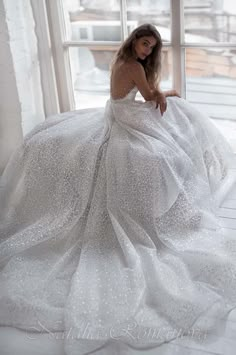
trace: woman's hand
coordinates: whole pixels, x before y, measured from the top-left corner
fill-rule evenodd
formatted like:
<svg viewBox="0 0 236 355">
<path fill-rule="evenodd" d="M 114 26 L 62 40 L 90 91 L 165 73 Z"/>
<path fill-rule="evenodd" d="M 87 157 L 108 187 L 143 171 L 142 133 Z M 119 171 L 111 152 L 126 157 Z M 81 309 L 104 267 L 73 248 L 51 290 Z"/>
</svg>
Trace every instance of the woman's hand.
<svg viewBox="0 0 236 355">
<path fill-rule="evenodd" d="M 167 107 L 167 103 L 165 94 L 161 92 L 158 92 L 155 96 L 156 107 L 157 109 L 160 105 L 160 110 L 162 116 L 165 111 L 166 111 Z"/>
<path fill-rule="evenodd" d="M 171 90 L 163 92 L 163 93 L 165 96 L 166 97 L 174 96 L 181 97 L 176 90 L 172 89 L 174 90 Z"/>
</svg>

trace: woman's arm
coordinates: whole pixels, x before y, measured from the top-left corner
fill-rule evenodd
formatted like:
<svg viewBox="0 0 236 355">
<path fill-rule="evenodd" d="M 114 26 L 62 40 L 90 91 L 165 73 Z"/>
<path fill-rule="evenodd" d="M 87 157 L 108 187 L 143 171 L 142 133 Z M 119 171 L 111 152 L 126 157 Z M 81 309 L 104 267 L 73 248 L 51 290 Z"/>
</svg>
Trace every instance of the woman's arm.
<svg viewBox="0 0 236 355">
<path fill-rule="evenodd" d="M 127 76 L 128 74 L 130 80 L 136 85 L 141 94 L 147 102 L 148 101 L 155 100 L 155 96 L 156 94 L 155 90 L 151 89 L 151 88 L 146 78 L 146 74 L 142 65 L 136 61 L 129 63 L 127 66 Z"/>
<path fill-rule="evenodd" d="M 155 101 L 156 103 L 156 109 L 160 104 L 160 110 L 162 115 L 166 110 L 166 99 L 165 95 L 161 92 L 160 92 L 155 88 L 151 88 L 146 78 L 146 75 L 143 67 L 140 63 L 136 62 L 131 62 L 133 63 L 129 63 L 127 72 L 129 76 L 129 77 L 137 87 L 141 94 L 147 102 L 148 101 Z"/>
</svg>

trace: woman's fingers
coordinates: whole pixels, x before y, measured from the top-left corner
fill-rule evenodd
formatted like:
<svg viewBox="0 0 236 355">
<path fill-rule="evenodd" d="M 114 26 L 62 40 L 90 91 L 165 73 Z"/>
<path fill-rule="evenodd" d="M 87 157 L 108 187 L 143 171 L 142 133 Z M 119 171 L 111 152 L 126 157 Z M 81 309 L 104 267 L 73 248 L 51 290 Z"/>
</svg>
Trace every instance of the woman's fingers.
<svg viewBox="0 0 236 355">
<path fill-rule="evenodd" d="M 167 108 L 167 102 L 162 102 L 160 105 L 160 109 L 161 115 L 163 115 Z"/>
<path fill-rule="evenodd" d="M 165 111 L 166 111 L 167 107 L 167 102 L 166 101 L 164 102 L 159 102 L 161 103 L 156 102 L 156 110 L 159 106 L 160 104 L 160 111 L 162 116 Z"/>
<path fill-rule="evenodd" d="M 156 110 L 160 105 L 160 110 L 162 116 L 165 111 L 166 111 L 167 107 L 167 103 L 165 95 L 160 93 L 161 94 L 157 95 L 156 100 Z"/>
</svg>

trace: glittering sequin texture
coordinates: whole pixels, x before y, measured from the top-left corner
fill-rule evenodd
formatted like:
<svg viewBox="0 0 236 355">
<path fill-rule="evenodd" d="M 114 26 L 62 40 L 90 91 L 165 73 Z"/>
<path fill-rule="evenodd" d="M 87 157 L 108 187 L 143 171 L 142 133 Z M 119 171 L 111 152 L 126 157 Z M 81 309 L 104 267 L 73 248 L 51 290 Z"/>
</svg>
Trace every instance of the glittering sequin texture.
<svg viewBox="0 0 236 355">
<path fill-rule="evenodd" d="M 0 181 L 0 324 L 40 332 L 65 331 L 65 354 L 82 354 L 85 349 L 85 341 L 94 340 L 99 347 L 114 338 L 135 348 L 157 345 L 174 338 L 180 331 L 185 335 L 194 327 L 202 334 L 215 328 L 217 318 L 223 317 L 236 303 L 236 241 L 223 233 L 215 213 L 217 205 L 216 194 L 227 181 L 232 152 L 227 142 L 209 119 L 183 99 L 174 97 L 166 99 L 169 105 L 163 117 L 153 103 L 135 101 L 136 87 L 123 99 L 109 99 L 104 109 L 93 109 L 71 112 L 51 117 L 30 132 L 19 149 L 12 155 Z"/>
</svg>

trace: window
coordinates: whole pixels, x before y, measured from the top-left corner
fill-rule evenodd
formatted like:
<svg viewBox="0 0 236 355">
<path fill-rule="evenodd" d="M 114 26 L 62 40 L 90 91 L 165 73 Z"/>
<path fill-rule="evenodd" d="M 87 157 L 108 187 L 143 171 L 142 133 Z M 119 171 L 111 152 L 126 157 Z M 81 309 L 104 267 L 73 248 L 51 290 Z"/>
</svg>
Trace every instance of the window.
<svg viewBox="0 0 236 355">
<path fill-rule="evenodd" d="M 230 142 L 236 152 L 236 46 L 236 4 L 229 0 L 183 0 L 184 34 L 183 47 L 185 51 L 185 84 L 186 98 L 205 112 L 214 120 L 214 122 Z"/>
<path fill-rule="evenodd" d="M 48 12 L 52 30 L 53 40 L 55 44 L 55 62 L 58 69 L 57 76 L 60 102 L 62 111 L 91 107 L 103 106 L 109 96 L 109 69 L 112 58 L 122 42 L 133 29 L 144 22 L 149 22 L 155 25 L 161 34 L 164 43 L 163 52 L 162 85 L 163 90 L 173 87 L 191 102 L 199 107 L 210 116 L 236 148 L 236 18 L 236 4 L 229 0 L 115 0 L 108 1 L 101 0 L 60 0 L 47 2 Z"/>
</svg>

